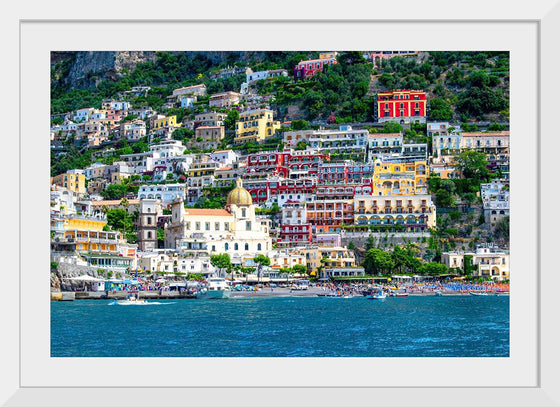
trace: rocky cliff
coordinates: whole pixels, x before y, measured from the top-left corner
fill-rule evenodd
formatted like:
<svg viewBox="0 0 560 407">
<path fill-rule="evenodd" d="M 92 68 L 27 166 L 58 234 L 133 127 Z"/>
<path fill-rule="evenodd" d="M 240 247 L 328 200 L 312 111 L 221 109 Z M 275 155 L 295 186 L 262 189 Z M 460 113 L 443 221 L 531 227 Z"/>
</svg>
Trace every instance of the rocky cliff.
<svg viewBox="0 0 560 407">
<path fill-rule="evenodd" d="M 97 85 L 101 81 L 107 79 L 117 80 L 125 69 L 133 70 L 139 62 L 155 61 L 157 57 L 155 52 L 151 51 L 79 51 L 77 52 L 51 52 L 51 66 L 66 71 L 62 73 L 63 84 L 70 88 L 85 88 Z"/>
<path fill-rule="evenodd" d="M 51 66 L 55 71 L 54 79 L 58 80 L 59 84 L 69 89 L 76 88 L 86 88 L 96 86 L 101 80 L 118 80 L 125 70 L 133 71 L 138 63 L 157 60 L 157 53 L 153 51 L 90 51 L 58 52 L 51 52 Z M 172 54 L 185 53 L 189 58 L 193 58 L 197 55 L 203 55 L 212 61 L 212 64 L 218 64 L 231 58 L 231 52 L 221 51 L 177 51 Z M 266 52 L 240 51 L 235 53 L 235 60 L 247 62 L 252 59 L 263 59 Z"/>
</svg>

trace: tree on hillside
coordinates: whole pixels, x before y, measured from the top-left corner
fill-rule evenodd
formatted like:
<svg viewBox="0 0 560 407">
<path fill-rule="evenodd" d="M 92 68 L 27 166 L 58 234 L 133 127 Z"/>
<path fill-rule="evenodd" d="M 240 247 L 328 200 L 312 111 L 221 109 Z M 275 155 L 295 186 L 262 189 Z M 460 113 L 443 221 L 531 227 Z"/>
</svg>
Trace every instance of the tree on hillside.
<svg viewBox="0 0 560 407">
<path fill-rule="evenodd" d="M 103 198 L 107 200 L 115 200 L 123 198 L 128 192 L 128 186 L 124 184 L 109 184 L 107 188 L 100 193 Z"/>
<path fill-rule="evenodd" d="M 226 130 L 235 130 L 235 124 L 239 117 L 239 113 L 237 109 L 233 109 L 228 112 L 227 116 L 224 120 L 224 126 Z"/>
<path fill-rule="evenodd" d="M 308 121 L 301 119 L 295 119 L 297 120 L 293 120 L 291 124 L 291 129 L 295 131 L 299 130 L 303 130 L 310 129 L 311 127 L 310 123 Z"/>
<path fill-rule="evenodd" d="M 494 236 L 498 239 L 509 240 L 510 232 L 510 220 L 509 216 L 508 216 L 499 220 L 496 224 L 494 232 Z"/>
<path fill-rule="evenodd" d="M 429 109 L 430 107 L 429 115 L 431 120 L 444 121 L 450 121 L 453 116 L 453 112 L 449 103 L 445 99 L 441 98 L 436 98 L 429 101 Z"/>
<path fill-rule="evenodd" d="M 395 122 L 385 122 L 382 129 L 382 133 L 402 133 L 403 129 L 401 125 Z"/>
<path fill-rule="evenodd" d="M 455 168 L 461 171 L 464 178 L 480 181 L 484 180 L 488 182 L 490 173 L 488 167 L 488 162 L 485 154 L 483 153 L 472 150 L 468 150 L 463 152 L 456 157 L 456 161 Z"/>
<path fill-rule="evenodd" d="M 113 230 L 118 230 L 125 234 L 127 230 L 130 231 L 134 226 L 133 222 L 131 217 L 125 209 L 117 208 L 115 209 L 109 209 L 106 211 L 107 225 Z"/>
</svg>

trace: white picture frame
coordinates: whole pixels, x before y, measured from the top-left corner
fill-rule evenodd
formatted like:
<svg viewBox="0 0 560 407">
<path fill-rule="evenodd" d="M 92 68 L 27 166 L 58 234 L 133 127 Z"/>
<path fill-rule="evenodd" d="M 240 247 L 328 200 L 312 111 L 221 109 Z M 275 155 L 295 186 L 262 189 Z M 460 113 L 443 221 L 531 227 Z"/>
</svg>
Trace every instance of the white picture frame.
<svg viewBox="0 0 560 407">
<path fill-rule="evenodd" d="M 443 24 L 478 22 L 492 24 L 496 27 L 496 36 L 500 35 L 500 24 L 506 22 L 536 25 L 538 48 L 536 65 L 541 72 L 535 72 L 538 85 L 533 114 L 536 119 L 538 138 L 527 149 L 535 155 L 527 158 L 527 167 L 534 166 L 527 179 L 536 196 L 529 194 L 527 206 L 541 213 L 526 218 L 537 221 L 536 230 L 527 229 L 528 244 L 539 244 L 528 258 L 537 262 L 535 273 L 529 276 L 535 280 L 525 282 L 537 304 L 534 309 L 539 316 L 535 319 L 537 339 L 527 342 L 535 347 L 537 365 L 534 384 L 528 385 L 503 384 L 498 387 L 477 386 L 465 387 L 421 384 L 417 386 L 407 383 L 405 387 L 397 380 L 383 386 L 330 386 L 325 388 L 313 380 L 287 386 L 264 381 L 258 382 L 261 367 L 249 361 L 240 360 L 242 374 L 251 379 L 244 385 L 236 384 L 235 388 L 224 388 L 227 384 L 221 383 L 222 388 L 215 388 L 211 376 L 197 383 L 197 388 L 172 385 L 138 389 L 134 383 L 126 380 L 100 386 L 80 383 L 71 385 L 53 384 L 53 378 L 44 373 L 51 371 L 56 376 L 56 369 L 64 369 L 68 361 L 64 358 L 59 358 L 48 365 L 25 354 L 30 350 L 44 353 L 45 344 L 29 336 L 21 327 L 21 315 L 29 311 L 28 292 L 39 293 L 39 304 L 47 300 L 48 291 L 40 294 L 48 279 L 31 282 L 27 280 L 28 266 L 33 259 L 27 246 L 30 231 L 34 231 L 29 221 L 28 188 L 39 181 L 43 182 L 49 176 L 35 171 L 36 180 L 30 184 L 30 165 L 42 169 L 45 163 L 44 157 L 31 160 L 22 154 L 24 149 L 29 152 L 26 136 L 31 129 L 35 131 L 48 123 L 46 115 L 37 112 L 36 123 L 30 124 L 24 109 L 29 100 L 25 83 L 16 84 L 17 69 L 9 68 L 6 75 L 10 75 L 11 97 L 7 98 L 13 103 L 21 95 L 20 125 L 21 145 L 9 140 L 7 146 L 14 151 L 20 150 L 20 179 L 15 180 L 12 191 L 20 189 L 20 229 L 14 215 L 8 224 L 12 230 L 20 230 L 20 248 L 13 238 L 11 253 L 20 253 L 11 268 L 20 268 L 20 292 L 26 291 L 20 298 L 13 285 L 2 299 L 5 310 L 12 309 L 3 324 L 8 335 L 2 349 L 2 382 L 0 399 L 8 405 L 28 405 L 32 403 L 67 404 L 96 404 L 110 400 L 110 404 L 130 402 L 143 405 L 152 405 L 161 401 L 186 400 L 190 402 L 207 402 L 210 391 L 214 400 L 222 402 L 243 396 L 243 404 L 262 404 L 263 400 L 270 404 L 283 404 L 302 399 L 315 404 L 343 404 L 369 402 L 407 405 L 412 403 L 430 405 L 458 404 L 501 405 L 508 403 L 518 404 L 557 405 L 560 400 L 560 391 L 555 387 L 556 367 L 559 360 L 557 345 L 558 330 L 554 313 L 554 284 L 552 257 L 554 240 L 545 236 L 553 236 L 554 221 L 544 216 L 555 202 L 554 189 L 541 187 L 555 185 L 553 178 L 554 147 L 558 142 L 552 137 L 555 114 L 552 99 L 558 89 L 555 73 L 559 61 L 555 45 L 560 21 L 560 6 L 557 0 L 516 6 L 507 2 L 486 3 L 482 2 L 470 3 L 459 22 L 455 14 L 443 8 L 444 2 L 432 1 L 424 2 L 421 7 L 407 0 L 401 3 L 403 9 L 395 10 L 387 5 L 376 7 L 366 5 L 364 12 L 359 12 L 349 4 L 343 10 L 330 13 L 301 5 L 305 17 L 322 19 L 324 23 L 343 24 L 352 21 L 356 24 L 370 22 L 357 17 L 374 16 L 377 21 L 412 24 Z M 70 11 L 65 13 L 53 3 L 26 9 L 24 4 L 6 14 L 3 30 L 14 56 L 21 52 L 21 78 L 29 79 L 29 73 L 25 71 L 31 61 L 26 56 L 27 39 L 46 37 L 50 27 L 58 24 L 68 36 L 65 26 L 71 23 L 59 21 L 61 12 L 65 19 L 72 20 L 78 36 L 92 28 L 99 29 L 93 22 L 79 21 L 82 16 Z M 225 28 L 237 24 L 250 24 L 244 11 L 221 4 L 211 15 L 217 20 L 229 20 L 219 23 Z M 140 10 L 128 10 L 122 5 L 112 5 L 120 17 L 135 20 L 147 18 Z M 35 91 L 39 94 L 49 93 L 49 74 L 36 69 L 38 85 Z M 110 370 L 121 366 L 125 371 L 130 363 L 135 369 L 143 366 L 123 357 L 109 362 Z M 38 204 L 36 212 L 40 214 L 48 186 L 40 183 L 35 190 Z M 291 361 L 292 365 L 278 366 L 281 371 L 311 372 L 304 364 Z M 274 18 L 291 20 L 298 6 L 278 11 Z M 37 64 L 43 68 L 48 47 L 43 45 L 41 51 L 36 54 Z M 49 330 L 49 320 L 43 318 L 34 326 L 43 334 Z M 108 15 L 101 10 L 93 10 L 88 16 L 96 21 L 106 19 Z M 169 14 L 159 10 L 148 16 L 154 19 L 169 20 Z M 45 151 L 49 144 L 44 139 L 33 145 L 33 150 Z M 32 364 L 41 375 L 29 381 L 29 369 Z M 83 374 L 96 362 L 82 358 Z M 141 35 L 142 22 L 126 32 Z M 477 370 L 477 358 L 469 368 L 474 375 L 485 373 Z M 85 48 L 115 50 L 105 43 Z M 318 364 L 314 371 L 328 370 L 330 366 Z M 50 314 L 37 307 L 36 312 L 43 317 Z M 177 49 L 171 41 L 162 48 Z M 345 38 L 341 38 L 341 45 L 333 44 L 335 49 L 345 44 Z M 307 21 L 311 34 L 315 23 Z M 330 17 L 346 21 L 324 21 Z M 182 22 L 174 19 L 175 27 L 180 27 Z M 28 370 L 22 373 L 22 360 Z M 259 388 L 247 390 L 257 382 Z M 250 18 L 264 18 L 253 13 Z M 15 312 L 15 304 L 19 304 L 19 313 Z M 45 254 L 38 248 L 40 259 Z M 181 33 L 197 33 L 188 29 Z M 534 318 L 535 314 L 528 313 L 527 318 Z M 198 16 L 208 16 L 199 10 Z M 150 387 L 149 383 L 142 383 L 142 387 Z M 430 360 L 426 365 L 433 365 L 435 361 Z M 512 210 L 515 214 L 515 205 L 512 201 Z M 516 294 L 512 284 L 512 297 Z M 46 230 L 41 225 L 37 231 Z M 404 369 L 409 361 L 403 361 Z M 73 371 L 75 377 L 81 373 Z M 120 22 L 128 28 L 127 22 Z M 517 293 L 523 295 L 521 288 Z"/>
</svg>

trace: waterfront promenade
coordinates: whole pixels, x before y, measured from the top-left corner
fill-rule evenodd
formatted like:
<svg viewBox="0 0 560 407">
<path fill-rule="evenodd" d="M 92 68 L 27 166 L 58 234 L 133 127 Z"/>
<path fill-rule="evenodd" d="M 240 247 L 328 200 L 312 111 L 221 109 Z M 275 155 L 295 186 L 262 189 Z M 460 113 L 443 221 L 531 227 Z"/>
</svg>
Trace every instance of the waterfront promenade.
<svg viewBox="0 0 560 407">
<path fill-rule="evenodd" d="M 346 285 L 341 286 L 326 285 L 322 286 L 311 286 L 305 290 L 297 290 L 285 287 L 266 287 L 255 290 L 232 290 L 230 298 L 247 297 L 254 298 L 263 297 L 311 297 L 320 296 L 331 293 L 337 293 L 341 295 L 347 295 L 360 296 L 365 287 Z M 436 292 L 440 292 L 444 295 L 469 295 L 469 291 L 495 291 L 509 294 L 509 285 L 494 286 L 475 284 L 470 285 L 449 284 L 445 285 L 401 286 L 396 291 L 394 286 L 387 286 L 383 289 L 407 293 L 411 296 L 433 296 Z M 51 300 L 57 301 L 87 299 L 108 299 L 117 300 L 124 299 L 131 293 L 127 290 L 112 292 L 98 292 L 94 291 L 86 292 L 81 291 L 75 292 L 51 293 Z M 141 299 L 196 299 L 196 295 L 180 291 L 153 290 L 145 291 L 136 291 Z"/>
</svg>

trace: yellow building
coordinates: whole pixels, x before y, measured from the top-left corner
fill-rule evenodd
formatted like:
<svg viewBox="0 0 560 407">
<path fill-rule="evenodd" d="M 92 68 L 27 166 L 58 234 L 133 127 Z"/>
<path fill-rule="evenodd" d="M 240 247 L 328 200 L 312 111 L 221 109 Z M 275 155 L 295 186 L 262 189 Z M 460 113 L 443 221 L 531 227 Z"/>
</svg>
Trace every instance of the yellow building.
<svg viewBox="0 0 560 407">
<path fill-rule="evenodd" d="M 274 135 L 277 129 L 281 129 L 281 125 L 279 121 L 274 121 L 274 116 L 272 110 L 266 109 L 257 109 L 255 110 L 249 110 L 239 114 L 239 119 L 236 123 L 236 132 L 234 142 L 240 144 L 250 141 L 259 142 Z"/>
<path fill-rule="evenodd" d="M 82 194 L 86 194 L 85 179 L 85 175 L 67 172 L 51 178 L 51 184 L 57 185 L 65 188 L 71 191 L 76 192 Z"/>
<path fill-rule="evenodd" d="M 317 275 L 318 267 L 329 268 L 346 268 L 351 269 L 357 267 L 355 257 L 353 252 L 345 247 L 334 247 L 311 246 L 294 250 L 295 255 L 304 255 L 309 274 L 313 276 Z"/>
<path fill-rule="evenodd" d="M 106 220 L 97 217 L 77 215 L 70 215 L 70 216 L 59 218 L 51 218 L 51 228 L 59 238 L 59 243 L 71 244 L 76 251 L 83 253 L 104 253 L 118 255 L 119 251 L 118 245 L 122 238 L 122 234 L 117 231 L 103 231 L 104 226 L 108 223 Z"/>
<path fill-rule="evenodd" d="M 395 195 L 400 196 L 404 195 L 427 194 L 427 183 L 428 173 L 426 160 L 420 160 L 395 159 L 387 161 L 375 160 L 375 164 L 373 179 L 373 196 L 391 196 Z"/>
<path fill-rule="evenodd" d="M 424 232 L 431 228 L 435 228 L 436 224 L 436 208 L 431 199 L 431 195 L 427 194 L 412 194 L 407 196 L 401 195 L 388 196 L 354 195 L 354 224 L 381 229 L 398 226 L 406 232 Z"/>
<path fill-rule="evenodd" d="M 175 115 L 174 115 L 172 116 L 171 116 L 155 119 L 153 123 L 154 123 L 154 129 L 158 129 L 170 127 L 179 127 L 177 124 Z"/>
</svg>

